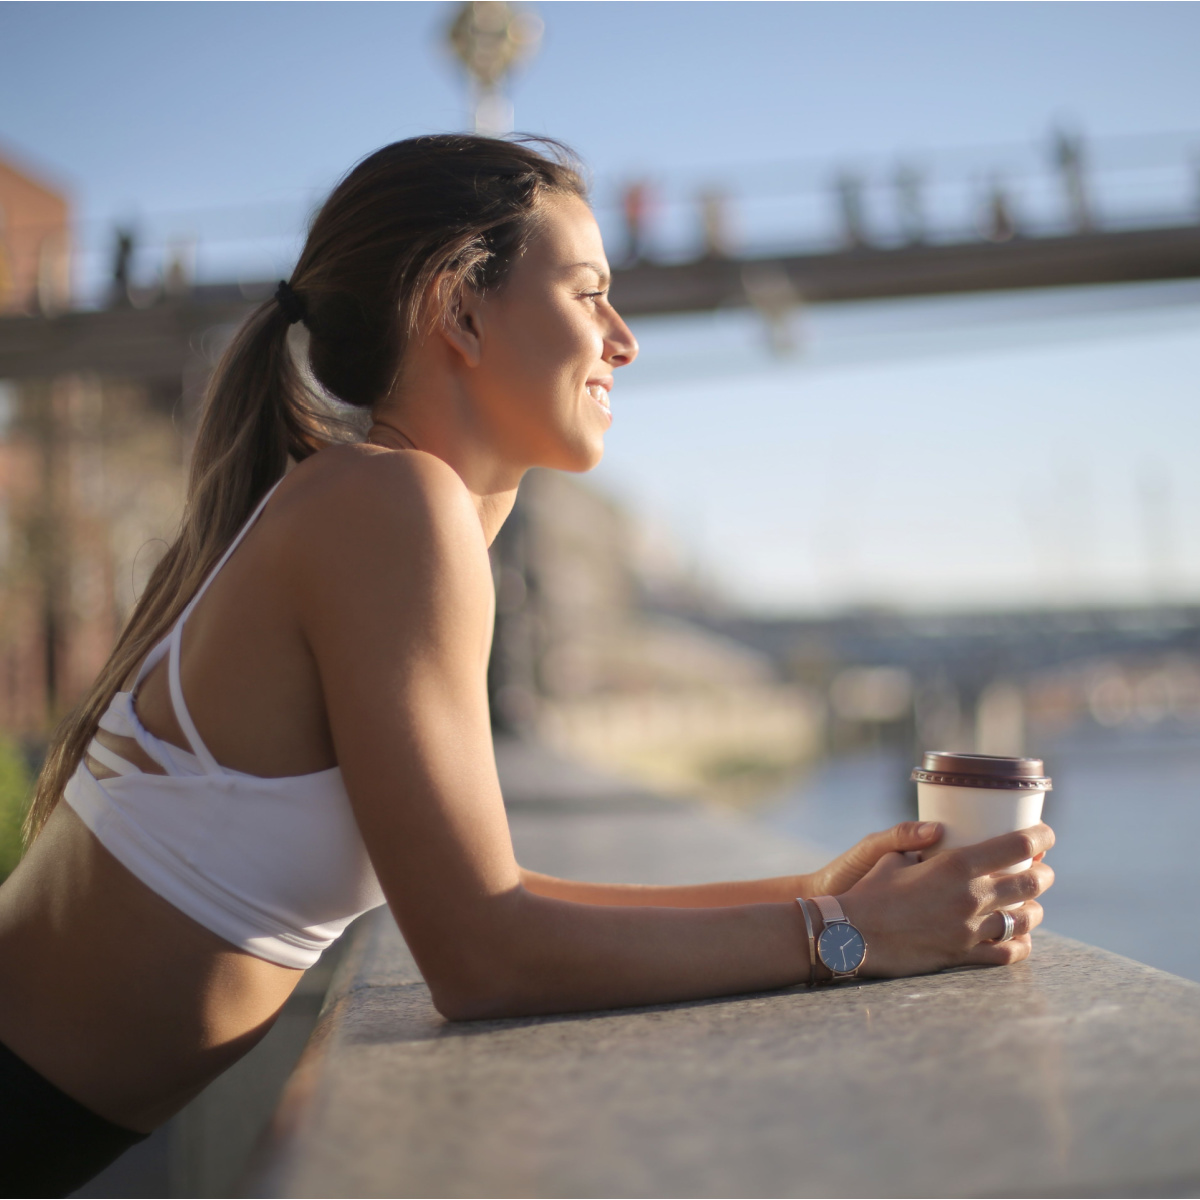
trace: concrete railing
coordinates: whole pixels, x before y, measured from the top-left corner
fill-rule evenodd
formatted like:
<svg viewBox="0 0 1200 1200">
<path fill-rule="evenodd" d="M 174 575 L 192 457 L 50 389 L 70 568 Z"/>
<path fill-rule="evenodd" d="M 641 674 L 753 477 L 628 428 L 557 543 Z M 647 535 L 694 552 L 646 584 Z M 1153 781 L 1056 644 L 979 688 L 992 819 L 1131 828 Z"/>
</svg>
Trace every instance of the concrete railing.
<svg viewBox="0 0 1200 1200">
<path fill-rule="evenodd" d="M 549 1018 L 454 1024 L 441 1020 L 393 922 L 381 911 L 356 929 L 314 1033 L 241 1190 L 259 1196 L 901 1196 L 1196 1195 L 1200 1189 L 1200 986 L 1049 933 L 1039 934 L 1031 961 L 1008 970 L 976 970 L 809 992 L 802 988 L 713 1001 Z M 723 815 L 633 795 L 520 747 L 501 747 L 500 759 L 519 857 L 532 868 L 581 877 L 668 882 L 803 870 L 814 864 L 812 852 Z"/>
</svg>

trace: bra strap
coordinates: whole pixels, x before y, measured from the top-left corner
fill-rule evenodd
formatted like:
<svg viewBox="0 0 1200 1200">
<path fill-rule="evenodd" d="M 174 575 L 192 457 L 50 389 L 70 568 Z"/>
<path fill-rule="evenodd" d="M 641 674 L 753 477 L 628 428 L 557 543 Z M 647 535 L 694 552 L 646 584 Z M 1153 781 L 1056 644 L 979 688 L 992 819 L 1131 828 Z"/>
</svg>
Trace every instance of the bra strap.
<svg viewBox="0 0 1200 1200">
<path fill-rule="evenodd" d="M 222 774 L 223 770 L 205 745 L 191 717 L 182 692 L 180 672 L 180 661 L 182 634 L 185 623 L 213 581 L 254 525 L 282 480 L 281 478 L 268 491 L 183 611 L 169 635 L 168 678 L 171 699 L 177 721 L 192 751 L 209 774 Z"/>
<path fill-rule="evenodd" d="M 169 634 L 157 643 L 147 655 L 130 689 L 130 693 L 135 695 L 143 681 L 150 672 L 163 658 L 167 653 L 170 636 Z"/>
<path fill-rule="evenodd" d="M 86 754 L 120 776 L 138 773 L 142 773 L 140 768 L 128 760 L 112 751 L 97 740 L 93 738 L 87 749 Z"/>
</svg>

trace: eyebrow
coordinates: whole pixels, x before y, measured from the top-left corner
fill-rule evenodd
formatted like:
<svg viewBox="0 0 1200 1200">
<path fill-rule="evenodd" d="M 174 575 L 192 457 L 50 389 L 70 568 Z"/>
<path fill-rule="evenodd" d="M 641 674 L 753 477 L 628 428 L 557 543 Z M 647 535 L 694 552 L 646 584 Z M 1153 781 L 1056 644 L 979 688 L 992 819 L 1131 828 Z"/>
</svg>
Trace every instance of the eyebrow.
<svg viewBox="0 0 1200 1200">
<path fill-rule="evenodd" d="M 598 264 L 590 261 L 585 261 L 570 265 L 570 270 L 581 268 L 589 269 L 595 272 L 602 283 L 606 285 L 612 282 L 609 272 Z"/>
</svg>

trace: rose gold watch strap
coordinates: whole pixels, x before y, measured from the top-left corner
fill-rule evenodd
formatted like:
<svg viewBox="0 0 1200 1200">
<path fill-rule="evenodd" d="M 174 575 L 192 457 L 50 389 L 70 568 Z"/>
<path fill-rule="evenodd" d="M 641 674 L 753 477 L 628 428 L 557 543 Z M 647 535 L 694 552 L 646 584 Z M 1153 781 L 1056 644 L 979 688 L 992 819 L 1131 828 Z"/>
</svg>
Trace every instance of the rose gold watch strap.
<svg viewBox="0 0 1200 1200">
<path fill-rule="evenodd" d="M 840 922 L 846 920 L 843 910 L 837 900 L 832 896 L 813 897 L 813 901 L 821 915 L 823 920 L 827 925 L 832 922 Z"/>
</svg>

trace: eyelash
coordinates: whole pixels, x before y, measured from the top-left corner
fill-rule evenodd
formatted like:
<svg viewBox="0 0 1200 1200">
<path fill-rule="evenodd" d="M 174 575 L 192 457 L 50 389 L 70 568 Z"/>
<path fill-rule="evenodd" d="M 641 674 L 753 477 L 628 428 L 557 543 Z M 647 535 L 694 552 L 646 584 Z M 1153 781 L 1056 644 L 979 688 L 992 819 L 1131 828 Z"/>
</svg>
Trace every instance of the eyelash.
<svg viewBox="0 0 1200 1200">
<path fill-rule="evenodd" d="M 607 289 L 597 291 L 580 293 L 581 297 L 585 298 L 589 298 L 594 300 L 604 298 L 607 294 Z"/>
</svg>

